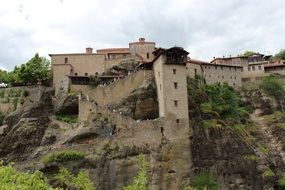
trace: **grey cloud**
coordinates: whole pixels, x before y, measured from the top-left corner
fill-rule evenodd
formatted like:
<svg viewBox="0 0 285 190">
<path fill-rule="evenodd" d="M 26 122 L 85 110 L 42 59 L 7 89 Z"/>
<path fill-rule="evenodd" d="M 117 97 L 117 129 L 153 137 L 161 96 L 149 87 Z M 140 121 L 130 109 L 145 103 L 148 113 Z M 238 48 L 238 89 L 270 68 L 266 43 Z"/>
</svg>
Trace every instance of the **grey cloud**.
<svg viewBox="0 0 285 190">
<path fill-rule="evenodd" d="M 130 41 L 136 40 L 140 37 L 144 37 L 148 40 L 156 41 L 157 46 L 168 47 L 176 45 L 185 47 L 190 53 L 190 57 L 202 59 L 209 61 L 213 56 L 235 55 L 247 50 L 255 50 L 264 53 L 269 52 L 274 53 L 284 47 L 285 38 L 284 34 L 285 30 L 285 25 L 283 21 L 285 14 L 283 10 L 284 4 L 283 0 L 254 0 L 250 1 L 244 0 L 195 0 L 183 1 L 165 0 L 156 0 L 126 1 L 115 0 L 111 1 L 101 1 L 89 4 L 92 8 L 91 11 L 87 11 L 85 15 L 77 19 L 67 20 L 63 23 L 50 23 L 46 26 L 51 30 L 58 31 L 68 38 L 65 39 L 58 37 L 56 41 L 41 40 L 37 41 L 33 38 L 34 32 L 29 30 L 24 38 L 21 34 L 21 27 L 18 32 L 13 31 L 13 39 L 4 36 L 0 36 L 1 47 L 0 48 L 0 66 L 5 67 L 12 68 L 13 65 L 25 62 L 28 54 L 26 50 L 35 51 L 39 48 L 45 49 L 45 51 L 51 52 L 82 51 L 86 45 L 90 45 L 95 48 L 114 47 L 126 47 Z M 11 49 L 11 53 L 6 53 L 6 49 Z M 1 32 L 6 30 L 0 26 Z M 65 0 L 63 6 L 69 3 Z M 18 56 L 14 56 L 16 51 Z"/>
</svg>

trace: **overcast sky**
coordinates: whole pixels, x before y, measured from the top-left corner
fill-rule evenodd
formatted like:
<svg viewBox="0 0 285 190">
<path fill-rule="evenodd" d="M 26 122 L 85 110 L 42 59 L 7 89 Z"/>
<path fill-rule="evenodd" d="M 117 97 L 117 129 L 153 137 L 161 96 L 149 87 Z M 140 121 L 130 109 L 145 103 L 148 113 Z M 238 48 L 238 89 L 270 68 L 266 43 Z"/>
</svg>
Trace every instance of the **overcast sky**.
<svg viewBox="0 0 285 190">
<path fill-rule="evenodd" d="M 253 50 L 263 53 L 275 53 L 285 48 L 285 0 L 279 0 L 152 0 L 7 0 L 0 0 L 0 68 L 12 70 L 14 66 L 27 62 L 36 52 L 46 57 L 48 53 L 64 53 L 85 52 L 85 47 L 90 46 L 96 49 L 110 47 L 128 47 L 128 43 L 136 40 L 140 37 L 144 37 L 150 41 L 155 41 L 157 47 L 170 47 L 175 45 L 184 47 L 190 53 L 190 57 L 210 61 L 214 56 L 219 57 L 238 54 L 246 50 Z"/>
</svg>

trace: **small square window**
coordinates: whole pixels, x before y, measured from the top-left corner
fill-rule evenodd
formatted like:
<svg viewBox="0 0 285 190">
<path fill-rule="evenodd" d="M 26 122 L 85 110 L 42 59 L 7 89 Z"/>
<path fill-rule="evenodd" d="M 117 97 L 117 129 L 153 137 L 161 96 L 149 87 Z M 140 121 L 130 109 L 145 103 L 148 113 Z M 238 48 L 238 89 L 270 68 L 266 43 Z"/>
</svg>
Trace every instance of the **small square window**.
<svg viewBox="0 0 285 190">
<path fill-rule="evenodd" d="M 176 74 L 176 69 L 173 69 L 173 74 Z"/>
<path fill-rule="evenodd" d="M 178 83 L 176 82 L 174 82 L 174 89 L 177 89 L 178 87 Z"/>
<path fill-rule="evenodd" d="M 178 107 L 178 101 L 176 99 L 174 102 L 174 106 L 177 107 Z"/>
</svg>

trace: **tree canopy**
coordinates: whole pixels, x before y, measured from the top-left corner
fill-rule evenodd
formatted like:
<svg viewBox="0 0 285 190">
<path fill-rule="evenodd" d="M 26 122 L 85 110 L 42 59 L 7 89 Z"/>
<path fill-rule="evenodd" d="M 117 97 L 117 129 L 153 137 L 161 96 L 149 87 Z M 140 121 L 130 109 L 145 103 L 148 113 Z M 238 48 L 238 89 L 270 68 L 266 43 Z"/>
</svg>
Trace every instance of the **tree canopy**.
<svg viewBox="0 0 285 190">
<path fill-rule="evenodd" d="M 26 63 L 19 66 L 15 66 L 14 70 L 10 72 L 4 71 L 0 71 L 0 81 L 10 84 L 12 86 L 29 85 L 36 84 L 39 82 L 46 84 L 50 82 L 51 78 L 50 65 L 50 61 L 44 57 L 40 57 L 38 53 L 36 53 L 34 57 L 33 57 Z"/>
<path fill-rule="evenodd" d="M 242 55 L 243 56 L 251 56 L 256 54 L 256 52 L 249 50 L 245 51 Z"/>
<path fill-rule="evenodd" d="M 285 60 L 285 49 L 280 50 L 277 54 L 274 55 L 273 60 L 277 61 L 281 60 Z"/>
</svg>

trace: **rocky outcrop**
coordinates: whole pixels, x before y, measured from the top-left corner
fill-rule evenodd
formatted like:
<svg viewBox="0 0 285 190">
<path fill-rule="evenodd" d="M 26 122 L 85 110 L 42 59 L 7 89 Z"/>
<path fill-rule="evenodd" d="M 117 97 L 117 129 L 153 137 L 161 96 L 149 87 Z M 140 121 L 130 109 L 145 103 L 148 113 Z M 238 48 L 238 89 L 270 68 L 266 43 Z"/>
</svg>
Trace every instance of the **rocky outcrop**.
<svg viewBox="0 0 285 190">
<path fill-rule="evenodd" d="M 73 115 L 78 114 L 78 107 L 79 101 L 77 96 L 75 95 L 77 94 L 68 94 L 62 97 L 58 100 L 56 102 L 54 110 L 55 110 L 55 114 Z"/>
<path fill-rule="evenodd" d="M 274 98 L 268 96 L 259 90 L 255 91 L 253 91 L 247 92 L 243 94 L 243 98 L 242 100 L 244 105 L 247 106 L 252 107 L 256 116 L 261 116 L 270 114 L 274 112 L 277 108 L 277 103 Z"/>
<path fill-rule="evenodd" d="M 147 80 L 136 90 L 128 96 L 124 98 L 119 102 L 115 104 L 109 105 L 108 107 L 112 110 L 114 109 L 126 116 L 132 117 L 132 118 L 137 120 L 140 119 L 140 120 L 153 119 L 158 118 L 159 113 L 158 108 L 157 96 L 155 84 L 153 80 Z"/>
<path fill-rule="evenodd" d="M 115 75 L 121 74 L 125 74 L 126 76 L 129 72 L 133 72 L 136 68 L 139 65 L 137 61 L 133 59 L 128 59 L 121 61 L 119 64 L 115 65 L 112 67 L 111 66 L 110 73 L 113 74 L 117 74 Z"/>
<path fill-rule="evenodd" d="M 19 160 L 26 159 L 30 152 L 40 145 L 46 128 L 49 122 L 48 116 L 52 113 L 52 106 L 51 91 L 46 89 L 42 88 L 40 92 L 41 94 L 39 101 L 23 107 L 8 115 L 5 119 L 4 123 L 5 125 L 1 127 L 2 131 L 0 135 L 0 157 L 10 160 Z"/>
</svg>

